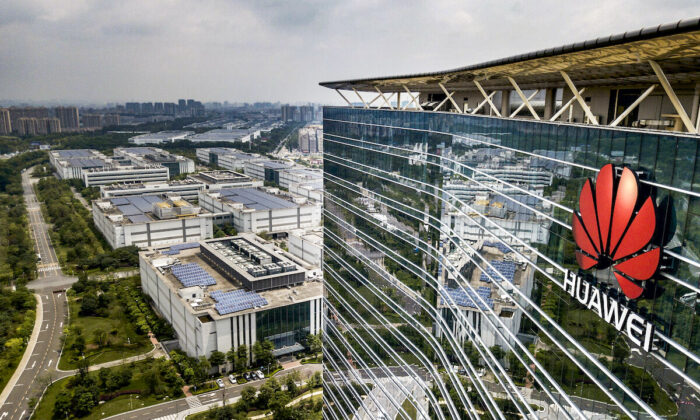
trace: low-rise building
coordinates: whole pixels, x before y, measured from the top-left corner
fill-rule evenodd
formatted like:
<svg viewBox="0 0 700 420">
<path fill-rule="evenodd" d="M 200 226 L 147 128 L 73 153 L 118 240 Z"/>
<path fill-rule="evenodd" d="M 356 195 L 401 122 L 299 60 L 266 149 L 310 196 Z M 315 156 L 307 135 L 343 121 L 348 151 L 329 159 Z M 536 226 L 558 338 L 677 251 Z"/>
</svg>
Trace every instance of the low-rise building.
<svg viewBox="0 0 700 420">
<path fill-rule="evenodd" d="M 245 345 L 252 363 L 252 346 L 259 341 L 270 340 L 274 345 L 273 355 L 279 356 L 301 350 L 304 339 L 308 334 L 317 334 L 322 330 L 323 296 L 322 283 L 292 261 L 280 250 L 266 243 L 254 235 L 241 235 L 166 248 L 152 248 L 140 253 L 140 271 L 143 291 L 151 297 L 157 309 L 172 325 L 182 350 L 192 357 L 208 356 L 215 350 L 225 353 Z"/>
<path fill-rule="evenodd" d="M 206 184 L 188 177 L 187 179 L 183 180 L 163 182 L 146 182 L 122 183 L 100 186 L 100 193 L 102 198 L 110 198 L 126 196 L 162 194 L 176 194 L 187 200 L 197 200 L 199 191 L 206 188 Z"/>
<path fill-rule="evenodd" d="M 92 203 L 94 223 L 112 247 L 116 248 L 133 245 L 143 247 L 190 242 L 211 238 L 213 230 L 211 215 L 201 211 L 201 207 L 195 206 L 178 196 L 174 195 L 147 195 L 143 196 L 127 196 L 96 200 Z"/>
<path fill-rule="evenodd" d="M 322 227 L 310 230 L 294 230 L 288 233 L 288 249 L 291 254 L 314 266 L 320 267 L 322 261 L 323 239 Z"/>
<path fill-rule="evenodd" d="M 158 164 L 168 168 L 170 176 L 176 176 L 182 174 L 195 172 L 195 165 L 193 160 L 177 155 L 172 154 L 162 149 L 151 147 L 129 147 L 127 148 L 118 148 L 114 149 L 114 155 L 122 157 L 133 163 L 141 165 L 147 165 Z"/>
<path fill-rule="evenodd" d="M 202 133 L 188 136 L 187 140 L 197 143 L 202 142 L 220 142 L 243 143 L 248 143 L 260 137 L 261 131 L 259 130 L 243 129 L 230 128 L 232 129 L 215 129 Z"/>
<path fill-rule="evenodd" d="M 162 132 L 144 134 L 132 137 L 131 137 L 128 142 L 136 145 L 151 144 L 172 143 L 179 140 L 185 140 L 189 136 L 195 133 L 192 131 L 187 131 L 174 130 L 170 131 L 160 131 Z"/>
<path fill-rule="evenodd" d="M 280 171 L 292 168 L 294 164 L 276 160 L 259 160 L 255 161 L 244 162 L 244 173 L 249 176 L 279 185 Z"/>
<path fill-rule="evenodd" d="M 199 204 L 206 210 L 214 214 L 214 224 L 230 223 L 240 232 L 270 233 L 285 232 L 293 229 L 308 228 L 319 226 L 321 218 L 321 210 L 320 203 L 311 201 L 306 198 L 282 191 L 277 188 L 224 188 L 217 191 L 203 191 L 199 193 Z"/>
<path fill-rule="evenodd" d="M 243 170 L 246 162 L 252 162 L 265 159 L 256 154 L 245 153 L 233 148 L 197 148 L 197 158 L 206 163 L 212 165 L 216 165 L 225 169 L 235 171 L 239 171 Z"/>
<path fill-rule="evenodd" d="M 98 186 L 116 183 L 151 182 L 165 182 L 169 180 L 169 169 L 161 165 L 147 165 L 143 166 L 123 164 L 116 164 L 107 166 L 91 168 L 82 170 L 82 178 L 85 186 Z"/>
<path fill-rule="evenodd" d="M 57 174 L 60 179 L 82 179 L 83 171 L 95 168 L 101 168 L 109 165 L 110 161 L 106 156 L 96 150 L 88 149 L 76 149 L 74 150 L 57 150 L 49 152 L 49 159 Z"/>
<path fill-rule="evenodd" d="M 214 171 L 209 171 L 201 172 L 189 176 L 188 179 L 205 184 L 203 190 L 219 190 L 223 188 L 235 188 L 252 187 L 254 188 L 263 186 L 263 181 L 255 179 L 240 173 L 227 170 L 216 170 Z"/>
</svg>

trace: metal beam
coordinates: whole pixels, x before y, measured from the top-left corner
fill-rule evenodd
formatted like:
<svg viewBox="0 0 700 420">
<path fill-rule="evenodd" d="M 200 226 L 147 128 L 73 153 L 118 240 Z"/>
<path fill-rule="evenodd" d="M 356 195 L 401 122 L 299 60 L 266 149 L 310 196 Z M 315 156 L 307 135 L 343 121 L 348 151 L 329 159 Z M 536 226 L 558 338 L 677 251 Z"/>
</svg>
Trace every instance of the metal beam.
<svg viewBox="0 0 700 420">
<path fill-rule="evenodd" d="M 420 97 L 419 93 L 415 98 L 413 95 L 410 90 L 405 86 L 407 85 L 403 85 L 403 87 L 408 94 L 412 99 L 403 109 L 407 109 L 409 105 L 414 104 L 415 104 L 418 109 L 423 110 L 423 109 L 419 102 Z"/>
<path fill-rule="evenodd" d="M 458 113 L 462 113 L 462 112 L 461 108 L 460 108 L 452 97 L 453 96 L 455 92 L 449 93 L 446 89 L 442 83 L 438 83 L 439 86 L 442 90 L 447 96 L 447 99 L 449 99 Z"/>
<path fill-rule="evenodd" d="M 491 98 L 487 95 L 485 91 L 481 85 L 477 80 L 473 81 L 476 86 L 488 103 L 493 111 L 495 112 L 498 117 L 502 117 L 501 113 L 500 112 L 495 106 L 491 100 Z"/>
<path fill-rule="evenodd" d="M 615 127 L 621 122 L 653 91 L 657 85 L 653 84 L 644 92 L 626 109 L 610 124 L 611 127 Z"/>
<path fill-rule="evenodd" d="M 351 108 L 355 108 L 354 107 L 350 101 L 338 90 L 340 89 L 335 89 L 335 90 L 346 102 Z"/>
<path fill-rule="evenodd" d="M 361 101 L 363 104 L 365 109 L 368 109 L 369 107 L 369 106 L 361 96 L 358 91 L 354 88 L 353 89 L 353 90 L 358 97 Z"/>
<path fill-rule="evenodd" d="M 375 86 L 375 90 L 376 90 L 387 105 L 389 108 L 393 110 L 394 109 L 391 105 L 390 103 L 384 95 L 380 90 L 379 88 Z M 388 98 L 392 98 L 390 97 L 393 96 L 393 92 L 392 95 Z"/>
<path fill-rule="evenodd" d="M 585 102 L 579 93 L 578 90 L 568 75 L 568 74 L 561 70 L 560 72 L 566 83 L 583 109 L 584 112 L 591 122 L 595 125 L 599 125 L 597 120 L 586 103 Z"/>
<path fill-rule="evenodd" d="M 518 107 L 514 112 L 510 114 L 509 118 L 515 117 L 526 105 L 525 101 L 518 106 Z M 528 102 L 534 98 L 540 91 L 540 89 L 537 89 L 527 98 Z"/>
<path fill-rule="evenodd" d="M 515 89 L 517 93 L 534 118 L 539 121 L 540 119 L 539 115 L 537 114 L 527 98 L 519 87 L 513 78 L 507 75 L 507 78 Z"/>
<path fill-rule="evenodd" d="M 496 92 L 497 91 L 493 91 L 489 96 L 480 103 L 479 104 L 473 111 L 472 109 L 471 115 L 474 115 L 487 103 L 488 99 L 492 99 Z"/>
<path fill-rule="evenodd" d="M 649 64 L 650 64 L 666 93 L 689 133 L 697 134 L 697 130 L 693 125 L 685 110 L 679 100 L 660 66 L 654 60 L 649 60 Z"/>
<path fill-rule="evenodd" d="M 555 113 L 549 120 L 550 121 L 554 121 L 558 118 L 572 105 L 575 100 L 576 102 L 576 97 L 572 96 L 568 102 L 562 106 L 560 110 Z M 583 94 L 585 92 L 586 88 L 585 87 L 580 90 L 579 91 L 579 95 Z"/>
</svg>

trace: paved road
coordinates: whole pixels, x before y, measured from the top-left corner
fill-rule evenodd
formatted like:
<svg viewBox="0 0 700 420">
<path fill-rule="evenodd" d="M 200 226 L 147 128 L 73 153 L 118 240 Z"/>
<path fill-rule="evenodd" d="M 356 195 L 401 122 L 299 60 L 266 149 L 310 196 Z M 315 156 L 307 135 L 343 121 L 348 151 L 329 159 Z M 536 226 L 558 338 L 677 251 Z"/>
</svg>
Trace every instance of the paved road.
<svg viewBox="0 0 700 420">
<path fill-rule="evenodd" d="M 176 419 L 178 414 L 186 410 L 221 402 L 224 398 L 228 401 L 232 398 L 240 396 L 242 389 L 247 386 L 251 385 L 259 388 L 266 380 L 253 381 L 243 385 L 231 385 L 225 380 L 227 387 L 223 390 L 219 390 L 186 398 L 179 399 L 109 417 L 110 420 L 162 419 Z M 306 364 L 293 368 L 284 370 L 275 375 L 275 378 L 282 378 L 293 371 L 298 369 L 303 380 L 305 380 L 315 372 L 321 372 L 323 367 L 319 364 Z"/>
<path fill-rule="evenodd" d="M 22 370 L 14 384 L 10 381 L 7 386 L 12 387 L 0 409 L 0 420 L 28 419 L 30 412 L 27 403 L 30 398 L 39 396 L 44 390 L 49 379 L 55 380 L 58 376 L 55 372 L 60 354 L 61 346 L 60 338 L 63 326 L 67 321 L 67 303 L 64 289 L 77 279 L 62 275 L 59 263 L 48 234 L 48 228 L 43 219 L 37 199 L 32 187 L 32 180 L 29 176 L 31 168 L 22 174 L 25 203 L 28 211 L 31 233 L 37 253 L 41 254 L 42 260 L 38 265 L 38 278 L 27 285 L 34 290 L 41 302 L 41 324 L 37 339 L 29 341 L 26 351 L 30 355 L 25 366 L 21 364 L 18 368 Z"/>
</svg>

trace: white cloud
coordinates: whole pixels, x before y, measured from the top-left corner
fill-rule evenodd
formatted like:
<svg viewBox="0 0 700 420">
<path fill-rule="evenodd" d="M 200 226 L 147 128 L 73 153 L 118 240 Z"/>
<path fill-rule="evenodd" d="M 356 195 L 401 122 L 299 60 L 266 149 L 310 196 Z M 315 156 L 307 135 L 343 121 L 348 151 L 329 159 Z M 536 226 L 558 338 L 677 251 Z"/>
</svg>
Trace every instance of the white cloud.
<svg viewBox="0 0 700 420">
<path fill-rule="evenodd" d="M 251 101 L 258 100 L 303 101 L 338 101 L 334 93 L 318 86 L 319 81 L 441 70 L 700 15 L 700 5 L 693 1 L 614 1 L 596 0 L 581 2 L 504 0 L 499 2 L 444 0 L 422 1 L 342 1 L 316 0 L 285 2 L 270 0 L 229 1 L 225 0 L 73 1 L 26 1 L 0 3 L 0 98 L 13 99 L 82 101 L 171 100 L 187 97 L 209 100 Z"/>
</svg>

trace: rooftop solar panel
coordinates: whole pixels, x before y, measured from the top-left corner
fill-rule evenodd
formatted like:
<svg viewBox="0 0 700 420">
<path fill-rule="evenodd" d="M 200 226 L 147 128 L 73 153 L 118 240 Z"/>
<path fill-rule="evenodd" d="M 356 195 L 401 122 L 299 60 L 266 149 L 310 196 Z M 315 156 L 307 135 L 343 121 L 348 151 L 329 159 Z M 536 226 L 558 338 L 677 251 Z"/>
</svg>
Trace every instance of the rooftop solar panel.
<svg viewBox="0 0 700 420">
<path fill-rule="evenodd" d="M 134 206 L 130 204 L 126 204 L 128 205 L 124 205 L 118 206 L 118 208 L 124 216 L 130 216 L 139 214 L 143 214 L 142 213 L 139 209 Z"/>
<path fill-rule="evenodd" d="M 149 222 L 151 219 L 147 216 L 143 214 L 136 214 L 138 215 L 133 215 L 127 216 L 129 220 L 133 223 L 138 223 Z"/>
</svg>

